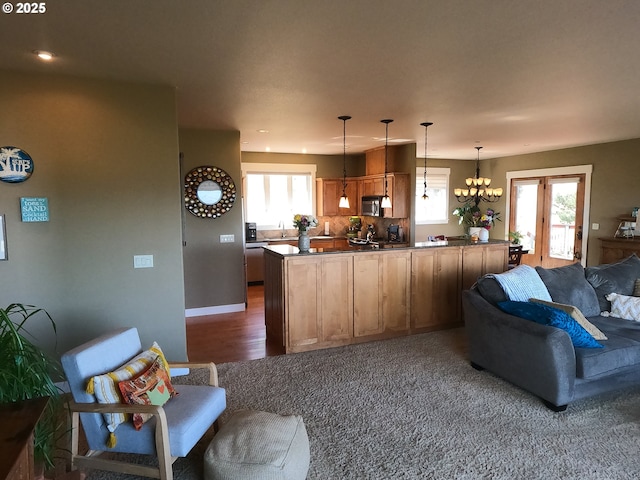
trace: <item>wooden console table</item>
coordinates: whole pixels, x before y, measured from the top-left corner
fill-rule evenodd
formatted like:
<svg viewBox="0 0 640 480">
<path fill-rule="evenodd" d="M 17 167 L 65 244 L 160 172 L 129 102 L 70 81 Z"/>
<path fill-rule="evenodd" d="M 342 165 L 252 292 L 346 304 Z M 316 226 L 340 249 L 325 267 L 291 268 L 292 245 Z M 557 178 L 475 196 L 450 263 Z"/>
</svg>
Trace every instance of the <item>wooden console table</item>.
<svg viewBox="0 0 640 480">
<path fill-rule="evenodd" d="M 640 257 L 640 238 L 622 238 L 600 237 L 601 247 L 600 264 L 608 264 L 617 262 L 626 258 L 635 253 Z"/>
<path fill-rule="evenodd" d="M 33 431 L 43 412 L 48 402 L 48 396 L 24 401 L 0 405 L 0 424 L 2 428 L 0 432 L 0 479 L 7 480 L 30 480 L 34 478 L 33 437 Z"/>
</svg>

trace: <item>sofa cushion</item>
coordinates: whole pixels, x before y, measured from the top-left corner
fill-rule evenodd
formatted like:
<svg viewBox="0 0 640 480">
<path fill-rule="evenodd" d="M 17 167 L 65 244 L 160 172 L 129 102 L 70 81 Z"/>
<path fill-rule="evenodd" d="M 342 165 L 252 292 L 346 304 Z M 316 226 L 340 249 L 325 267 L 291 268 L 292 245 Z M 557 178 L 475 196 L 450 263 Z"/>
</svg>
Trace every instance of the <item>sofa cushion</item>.
<svg viewBox="0 0 640 480">
<path fill-rule="evenodd" d="M 579 309 L 586 316 L 592 316 L 597 315 L 601 312 L 596 293 L 594 289 L 586 279 L 584 267 L 579 263 L 574 263 L 566 266 L 547 269 L 539 266 L 535 268 L 546 287 L 553 301 L 559 303 L 567 305 L 572 305 Z"/>
<path fill-rule="evenodd" d="M 590 334 L 597 340 L 607 340 L 606 335 L 602 332 L 586 318 L 578 308 L 572 305 L 567 305 L 559 303 L 546 301 L 538 299 L 530 299 L 530 301 L 543 304 L 555 308 L 559 309 L 567 313 L 577 322 Z"/>
<path fill-rule="evenodd" d="M 602 348 L 602 346 L 581 326 L 564 311 L 538 303 L 531 302 L 507 301 L 498 303 L 500 309 L 510 314 L 545 325 L 551 326 L 562 329 L 568 333 L 574 346 L 578 348 Z"/>
<path fill-rule="evenodd" d="M 485 300 L 497 307 L 500 302 L 509 300 L 503 289 L 493 276 L 485 275 L 478 279 L 476 285 L 479 292 Z"/>
<path fill-rule="evenodd" d="M 599 316 L 588 319 L 608 336 L 608 340 L 603 345 L 603 349 L 576 349 L 576 378 L 591 379 L 610 374 L 622 369 L 640 367 L 640 325 L 634 322 L 625 321 L 617 318 L 611 317 L 606 318 Z"/>
<path fill-rule="evenodd" d="M 621 261 L 613 264 L 608 264 L 585 268 L 585 275 L 587 280 L 595 289 L 600 308 L 600 311 L 610 311 L 610 303 L 605 297 L 611 293 L 616 293 L 629 296 L 633 294 L 636 279 L 640 278 L 640 259 L 634 254 Z M 587 317 L 590 315 L 583 311 Z"/>
<path fill-rule="evenodd" d="M 611 304 L 611 309 L 609 313 L 609 316 L 640 322 L 640 297 L 628 296 L 615 293 L 610 293 L 606 298 Z"/>
</svg>

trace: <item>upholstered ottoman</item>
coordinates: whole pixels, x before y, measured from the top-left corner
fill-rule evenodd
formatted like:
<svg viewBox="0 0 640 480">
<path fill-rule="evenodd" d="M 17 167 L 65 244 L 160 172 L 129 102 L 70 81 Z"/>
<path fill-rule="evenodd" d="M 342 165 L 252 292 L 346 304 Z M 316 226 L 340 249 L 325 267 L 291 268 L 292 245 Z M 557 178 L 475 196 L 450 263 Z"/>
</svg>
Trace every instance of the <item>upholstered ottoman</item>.
<svg viewBox="0 0 640 480">
<path fill-rule="evenodd" d="M 298 415 L 285 416 L 259 411 L 241 410 L 234 413 L 230 419 L 222 425 L 219 431 L 214 437 L 204 455 L 204 475 L 206 480 L 305 480 L 308 471 L 310 459 L 309 443 L 302 417 Z"/>
</svg>

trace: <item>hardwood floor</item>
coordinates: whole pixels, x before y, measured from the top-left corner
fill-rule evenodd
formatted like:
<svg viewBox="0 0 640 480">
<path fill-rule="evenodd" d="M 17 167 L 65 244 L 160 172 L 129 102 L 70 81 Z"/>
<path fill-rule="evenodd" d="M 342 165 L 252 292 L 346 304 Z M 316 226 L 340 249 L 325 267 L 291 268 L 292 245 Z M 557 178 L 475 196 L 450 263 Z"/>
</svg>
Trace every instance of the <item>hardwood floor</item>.
<svg viewBox="0 0 640 480">
<path fill-rule="evenodd" d="M 221 314 L 186 318 L 187 353 L 189 360 L 195 362 L 212 361 L 216 364 L 262 358 L 266 356 L 284 354 L 283 347 L 279 346 L 267 345 L 264 315 L 264 289 L 263 285 L 248 286 L 247 309 L 242 312 Z"/>
</svg>

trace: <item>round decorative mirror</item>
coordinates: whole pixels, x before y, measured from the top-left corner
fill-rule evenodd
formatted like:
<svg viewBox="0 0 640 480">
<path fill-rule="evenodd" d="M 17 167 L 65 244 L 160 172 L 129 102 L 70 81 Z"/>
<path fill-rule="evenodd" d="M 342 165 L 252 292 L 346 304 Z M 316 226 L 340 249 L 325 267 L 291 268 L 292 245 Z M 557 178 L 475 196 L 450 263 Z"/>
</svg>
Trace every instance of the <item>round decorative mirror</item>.
<svg viewBox="0 0 640 480">
<path fill-rule="evenodd" d="M 208 205 L 214 205 L 220 201 L 222 197 L 222 188 L 215 182 L 211 180 L 205 180 L 198 186 L 197 193 L 197 197 L 203 204 Z"/>
<path fill-rule="evenodd" d="M 195 168 L 188 173 L 185 178 L 185 206 L 188 211 L 196 216 L 204 218 L 215 218 L 220 216 L 229 211 L 232 207 L 235 201 L 236 195 L 236 187 L 232 178 L 223 170 L 219 168 L 211 166 L 203 166 Z"/>
</svg>

